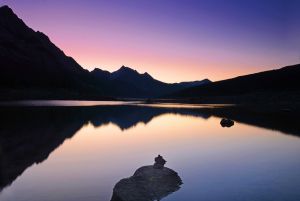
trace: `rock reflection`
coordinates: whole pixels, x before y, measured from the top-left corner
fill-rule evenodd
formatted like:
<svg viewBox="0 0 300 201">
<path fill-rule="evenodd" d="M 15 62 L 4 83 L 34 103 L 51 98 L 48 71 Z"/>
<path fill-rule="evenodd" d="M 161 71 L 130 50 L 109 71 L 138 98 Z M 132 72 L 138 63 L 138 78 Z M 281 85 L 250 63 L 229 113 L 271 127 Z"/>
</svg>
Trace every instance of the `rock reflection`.
<svg viewBox="0 0 300 201">
<path fill-rule="evenodd" d="M 157 160 L 166 162 L 160 155 L 156 159 L 154 165 L 145 166 L 138 168 L 132 176 L 128 178 L 122 179 L 115 185 L 112 196 L 111 201 L 150 201 L 159 200 L 180 189 L 180 185 L 182 185 L 182 180 L 175 171 L 169 168 L 163 166 L 164 163 L 159 162 Z M 160 165 L 157 167 L 158 162 Z"/>
</svg>

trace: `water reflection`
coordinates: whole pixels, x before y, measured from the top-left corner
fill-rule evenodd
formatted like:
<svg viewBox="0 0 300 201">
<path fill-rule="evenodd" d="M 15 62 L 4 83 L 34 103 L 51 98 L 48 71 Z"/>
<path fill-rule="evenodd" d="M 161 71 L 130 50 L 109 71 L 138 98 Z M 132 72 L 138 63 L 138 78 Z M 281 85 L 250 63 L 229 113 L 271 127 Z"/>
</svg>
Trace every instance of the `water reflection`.
<svg viewBox="0 0 300 201">
<path fill-rule="evenodd" d="M 258 114 L 245 110 L 230 108 L 179 108 L 155 107 L 128 105 L 117 105 L 115 106 L 77 107 L 0 107 L 0 188 L 2 189 L 10 184 L 29 167 L 35 163 L 39 163 L 47 159 L 50 154 L 67 139 L 72 137 L 75 133 L 85 125 L 90 123 L 95 127 L 99 127 L 111 123 L 116 125 L 122 130 L 131 129 L 139 123 L 146 124 L 158 116 L 165 114 L 174 114 L 190 116 L 206 119 L 212 116 L 225 117 L 240 122 L 281 131 L 288 134 L 299 136 L 300 132 L 300 124 L 297 123 L 294 115 L 278 115 Z"/>
<path fill-rule="evenodd" d="M 35 163 L 39 163 L 45 160 L 53 150 L 63 143 L 65 139 L 70 138 L 84 125 L 91 122 L 93 126 L 98 127 L 110 123 L 117 125 L 122 130 L 128 129 L 141 122 L 146 124 L 152 120 L 153 118 L 166 113 L 171 113 L 185 115 L 191 115 L 203 118 L 207 118 L 210 116 L 196 112 L 191 109 L 186 109 L 158 108 L 135 106 L 127 106 L 122 106 L 81 107 L 6 107 L 0 108 L 0 119 L 1 123 L 0 128 L 0 189 L 10 184 L 28 167 Z"/>
</svg>

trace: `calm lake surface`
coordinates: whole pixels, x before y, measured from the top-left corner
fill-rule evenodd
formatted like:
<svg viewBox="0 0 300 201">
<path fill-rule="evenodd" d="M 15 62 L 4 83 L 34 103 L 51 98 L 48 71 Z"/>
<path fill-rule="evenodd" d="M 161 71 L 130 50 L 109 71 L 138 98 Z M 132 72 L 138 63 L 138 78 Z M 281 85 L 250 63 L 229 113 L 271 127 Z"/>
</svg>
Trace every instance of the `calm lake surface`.
<svg viewBox="0 0 300 201">
<path fill-rule="evenodd" d="M 146 105 L 134 103 L 93 102 L 93 105 L 83 101 L 67 102 L 62 101 L 57 104 L 42 102 L 38 104 L 24 104 L 16 106 L 0 106 L 1 119 L 0 132 L 0 201 L 110 201 L 115 184 L 120 180 L 132 176 L 136 169 L 145 165 L 150 165 L 154 163 L 154 158 L 160 153 L 167 161 L 166 166 L 176 171 L 181 178 L 183 182 L 179 190 L 162 199 L 168 201 L 202 201 L 300 201 L 300 134 L 299 125 L 293 121 L 293 117 L 271 116 L 267 114 L 260 115 L 239 111 L 224 110 L 220 107 L 206 105 L 202 106 L 178 104 Z M 235 125 L 229 128 L 220 127 L 220 121 L 222 117 L 228 117 L 235 120 Z"/>
</svg>

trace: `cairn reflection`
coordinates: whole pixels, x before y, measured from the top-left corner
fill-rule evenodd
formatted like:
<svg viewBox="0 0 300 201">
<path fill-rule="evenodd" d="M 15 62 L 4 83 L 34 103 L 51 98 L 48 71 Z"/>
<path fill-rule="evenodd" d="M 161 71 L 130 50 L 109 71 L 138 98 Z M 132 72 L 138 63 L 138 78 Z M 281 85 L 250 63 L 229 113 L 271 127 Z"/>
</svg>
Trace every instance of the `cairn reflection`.
<svg viewBox="0 0 300 201">
<path fill-rule="evenodd" d="M 180 189 L 180 187 L 183 183 L 177 172 L 169 168 L 164 167 L 165 161 L 162 156 L 158 155 L 155 159 L 154 165 L 145 166 L 138 168 L 132 176 L 128 178 L 122 179 L 115 185 L 112 196 L 111 201 L 152 201 L 159 200 Z"/>
</svg>

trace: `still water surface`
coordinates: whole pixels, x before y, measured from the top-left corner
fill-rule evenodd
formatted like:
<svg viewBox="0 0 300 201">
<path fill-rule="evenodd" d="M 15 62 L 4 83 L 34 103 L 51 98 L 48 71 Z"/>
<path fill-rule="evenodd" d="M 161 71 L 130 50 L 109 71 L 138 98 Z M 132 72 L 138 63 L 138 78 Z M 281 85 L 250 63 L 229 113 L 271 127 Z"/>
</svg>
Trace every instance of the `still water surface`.
<svg viewBox="0 0 300 201">
<path fill-rule="evenodd" d="M 103 106 L 71 108 L 57 107 L 5 107 L 1 109 L 0 143 L 1 149 L 1 183 L 0 201 L 109 201 L 115 184 L 121 179 L 133 175 L 134 171 L 141 166 L 153 164 L 154 157 L 160 154 L 167 160 L 166 166 L 178 172 L 183 182 L 180 189 L 162 199 L 168 201 L 180 201 L 184 200 L 195 201 L 282 201 L 300 201 L 300 139 L 297 135 L 278 131 L 283 127 L 268 129 L 268 125 L 258 127 L 254 124 L 236 121 L 234 126 L 230 128 L 221 128 L 220 123 L 220 116 L 209 111 L 187 106 L 182 107 L 150 107 L 145 105 L 125 104 L 108 105 Z"/>
</svg>

